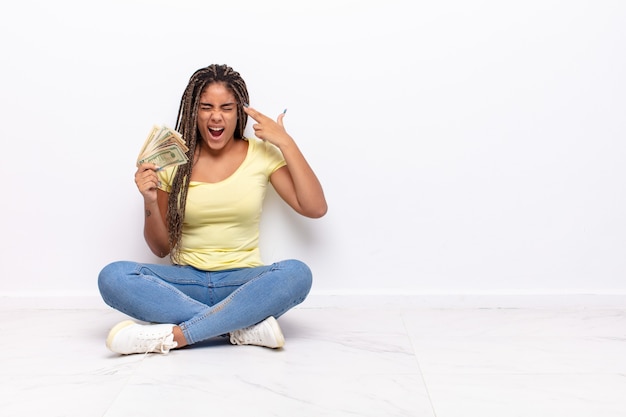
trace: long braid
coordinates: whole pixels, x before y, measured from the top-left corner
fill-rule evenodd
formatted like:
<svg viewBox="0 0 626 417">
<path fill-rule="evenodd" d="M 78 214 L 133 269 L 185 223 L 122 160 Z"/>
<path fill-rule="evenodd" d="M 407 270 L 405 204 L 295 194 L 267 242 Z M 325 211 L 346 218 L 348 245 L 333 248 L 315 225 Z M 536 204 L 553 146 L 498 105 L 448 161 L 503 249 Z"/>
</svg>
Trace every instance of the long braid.
<svg viewBox="0 0 626 417">
<path fill-rule="evenodd" d="M 183 137 L 189 150 L 188 152 L 189 160 L 186 164 L 178 166 L 172 184 L 168 200 L 167 217 L 167 222 L 171 252 L 171 257 L 174 263 L 178 263 L 179 259 L 180 245 L 189 183 L 199 140 L 201 141 L 197 125 L 197 115 L 200 97 L 207 86 L 214 83 L 222 83 L 233 92 L 237 103 L 237 123 L 234 134 L 235 139 L 244 139 L 244 133 L 248 118 L 243 109 L 243 104 L 250 103 L 246 84 L 240 75 L 229 66 L 213 64 L 207 67 L 199 69 L 192 75 L 181 99 L 175 128 Z"/>
</svg>

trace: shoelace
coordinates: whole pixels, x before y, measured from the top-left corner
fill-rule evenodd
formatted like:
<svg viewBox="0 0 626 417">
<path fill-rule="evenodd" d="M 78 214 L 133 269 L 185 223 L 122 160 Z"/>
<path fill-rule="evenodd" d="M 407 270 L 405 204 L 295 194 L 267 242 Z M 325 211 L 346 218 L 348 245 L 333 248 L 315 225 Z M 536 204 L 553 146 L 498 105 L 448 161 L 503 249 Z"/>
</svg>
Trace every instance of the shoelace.
<svg viewBox="0 0 626 417">
<path fill-rule="evenodd" d="M 168 341 L 167 338 L 173 335 L 166 335 L 161 338 L 156 340 L 150 345 L 149 344 L 147 350 L 144 354 L 144 356 L 155 351 L 155 349 L 159 348 L 160 353 L 165 354 L 169 353 L 169 351 L 177 346 L 177 342 L 173 341 Z"/>
</svg>

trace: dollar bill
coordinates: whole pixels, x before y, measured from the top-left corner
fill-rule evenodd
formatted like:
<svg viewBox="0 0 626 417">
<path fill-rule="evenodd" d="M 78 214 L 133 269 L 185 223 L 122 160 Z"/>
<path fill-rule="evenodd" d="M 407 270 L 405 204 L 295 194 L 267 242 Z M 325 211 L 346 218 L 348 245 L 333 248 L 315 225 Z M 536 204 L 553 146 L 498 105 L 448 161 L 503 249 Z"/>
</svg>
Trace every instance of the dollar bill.
<svg viewBox="0 0 626 417">
<path fill-rule="evenodd" d="M 187 157 L 178 146 L 174 145 L 170 145 L 148 155 L 144 158 L 138 161 L 138 165 L 145 163 L 152 163 L 156 165 L 161 168 L 165 168 L 171 166 L 184 164 L 188 161 Z"/>
<path fill-rule="evenodd" d="M 188 160 L 186 153 L 189 151 L 181 134 L 166 126 L 162 126 L 154 125 L 143 144 L 137 160 L 137 165 L 147 162 L 151 162 L 163 168 L 167 166 L 185 164 Z"/>
</svg>

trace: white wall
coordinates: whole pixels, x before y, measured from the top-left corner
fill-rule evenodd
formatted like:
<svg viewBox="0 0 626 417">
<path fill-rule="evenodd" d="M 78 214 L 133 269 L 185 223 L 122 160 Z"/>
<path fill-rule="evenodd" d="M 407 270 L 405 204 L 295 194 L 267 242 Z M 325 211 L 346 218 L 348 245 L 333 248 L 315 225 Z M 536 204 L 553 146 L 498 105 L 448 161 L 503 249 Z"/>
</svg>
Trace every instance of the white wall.
<svg viewBox="0 0 626 417">
<path fill-rule="evenodd" d="M 142 238 L 142 203 L 133 181 L 135 157 L 152 123 L 174 124 L 181 94 L 192 71 L 212 63 L 227 63 L 239 71 L 248 82 L 252 105 L 273 116 L 288 107 L 285 122 L 324 184 L 330 209 L 325 218 L 311 221 L 292 214 L 272 193 L 267 201 L 261 249 L 267 262 L 289 257 L 303 258 L 314 269 L 316 292 L 488 293 L 493 292 L 626 292 L 626 143 L 626 3 L 619 1 L 380 1 L 318 0 L 306 3 L 287 1 L 114 0 L 105 2 L 28 0 L 0 6 L 2 68 L 0 104 L 3 137 L 0 294 L 64 292 L 96 294 L 96 275 L 107 262 L 120 259 L 154 261 Z"/>
</svg>

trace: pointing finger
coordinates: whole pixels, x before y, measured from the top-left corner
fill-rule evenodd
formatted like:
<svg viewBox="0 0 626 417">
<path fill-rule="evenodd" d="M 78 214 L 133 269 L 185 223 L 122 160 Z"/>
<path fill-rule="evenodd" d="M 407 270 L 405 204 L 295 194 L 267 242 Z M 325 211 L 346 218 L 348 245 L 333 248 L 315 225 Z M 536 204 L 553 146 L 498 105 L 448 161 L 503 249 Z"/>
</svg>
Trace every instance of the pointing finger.
<svg viewBox="0 0 626 417">
<path fill-rule="evenodd" d="M 263 117 L 265 117 L 265 115 L 250 107 L 244 107 L 244 112 L 254 119 L 255 121 L 260 122 Z"/>
</svg>

